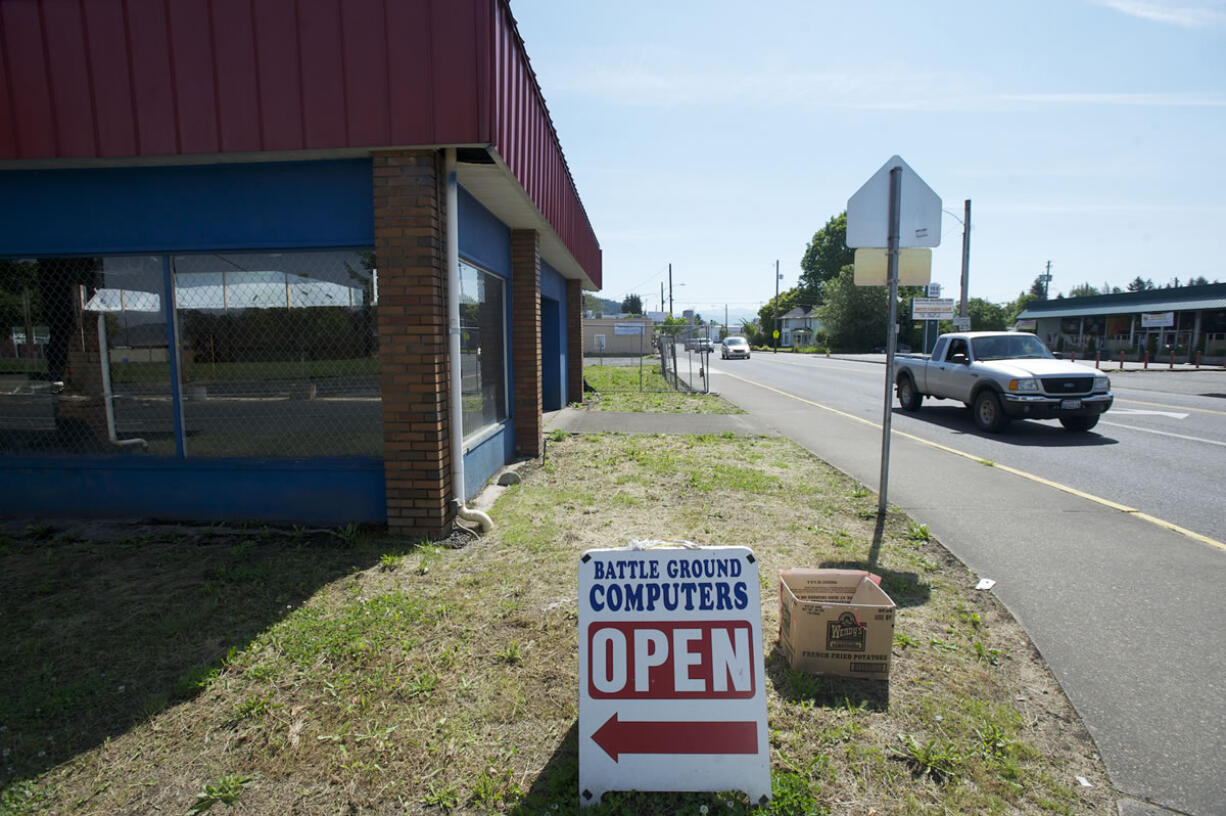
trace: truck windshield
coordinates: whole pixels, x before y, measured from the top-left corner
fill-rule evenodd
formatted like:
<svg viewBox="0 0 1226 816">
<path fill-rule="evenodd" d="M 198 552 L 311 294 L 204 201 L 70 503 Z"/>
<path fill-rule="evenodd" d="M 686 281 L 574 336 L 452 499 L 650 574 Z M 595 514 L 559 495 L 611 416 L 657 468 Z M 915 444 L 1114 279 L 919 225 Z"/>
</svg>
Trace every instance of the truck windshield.
<svg viewBox="0 0 1226 816">
<path fill-rule="evenodd" d="M 972 345 L 975 360 L 990 360 L 1026 358 L 1049 358 L 1053 355 L 1038 338 L 1031 334 L 1020 334 L 973 338 Z"/>
</svg>

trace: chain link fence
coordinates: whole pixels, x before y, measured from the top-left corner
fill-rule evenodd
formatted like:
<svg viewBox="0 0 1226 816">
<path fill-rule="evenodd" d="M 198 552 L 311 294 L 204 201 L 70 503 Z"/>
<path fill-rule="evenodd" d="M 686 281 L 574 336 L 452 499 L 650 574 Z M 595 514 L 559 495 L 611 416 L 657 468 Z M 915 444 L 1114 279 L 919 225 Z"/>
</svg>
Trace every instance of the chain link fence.
<svg viewBox="0 0 1226 816">
<path fill-rule="evenodd" d="M 382 437 L 376 320 L 377 280 L 372 251 L 333 251 L 123 256 L 0 260 L 0 396 L 0 454 L 85 454 L 118 453 L 203 457 L 297 457 L 382 455 Z"/>
</svg>

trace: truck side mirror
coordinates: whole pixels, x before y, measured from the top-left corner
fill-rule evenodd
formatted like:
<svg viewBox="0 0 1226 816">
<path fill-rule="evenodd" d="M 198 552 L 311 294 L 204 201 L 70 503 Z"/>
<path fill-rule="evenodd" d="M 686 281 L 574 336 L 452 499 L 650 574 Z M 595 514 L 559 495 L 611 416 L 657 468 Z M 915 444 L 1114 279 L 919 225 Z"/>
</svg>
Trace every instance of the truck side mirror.
<svg viewBox="0 0 1226 816">
<path fill-rule="evenodd" d="M 950 362 L 964 365 L 969 364 L 969 359 L 967 355 L 963 353 L 956 353 L 950 356 Z"/>
</svg>

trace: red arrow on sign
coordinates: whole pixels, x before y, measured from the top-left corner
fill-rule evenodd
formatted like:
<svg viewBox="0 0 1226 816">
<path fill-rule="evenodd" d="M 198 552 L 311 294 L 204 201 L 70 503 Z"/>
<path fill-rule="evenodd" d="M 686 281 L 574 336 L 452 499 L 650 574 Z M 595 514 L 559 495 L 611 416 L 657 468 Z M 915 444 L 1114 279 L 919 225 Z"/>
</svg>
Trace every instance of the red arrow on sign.
<svg viewBox="0 0 1226 816">
<path fill-rule="evenodd" d="M 591 737 L 616 763 L 620 754 L 757 754 L 757 723 L 752 721 L 738 722 L 709 722 L 619 721 L 616 711 Z"/>
</svg>

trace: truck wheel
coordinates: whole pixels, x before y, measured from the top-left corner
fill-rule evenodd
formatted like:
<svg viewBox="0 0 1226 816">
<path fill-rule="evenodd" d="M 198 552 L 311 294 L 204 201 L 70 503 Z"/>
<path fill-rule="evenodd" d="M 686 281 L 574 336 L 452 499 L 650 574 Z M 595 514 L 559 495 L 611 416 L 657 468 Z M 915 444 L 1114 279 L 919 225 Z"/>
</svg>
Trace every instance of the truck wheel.
<svg viewBox="0 0 1226 816">
<path fill-rule="evenodd" d="M 992 433 L 1002 432 L 1009 422 L 1009 418 L 1004 412 L 999 398 L 993 391 L 986 389 L 978 393 L 974 399 L 972 407 L 972 415 L 976 424 L 981 430 Z"/>
<path fill-rule="evenodd" d="M 1086 432 L 1095 426 L 1099 420 L 1099 415 L 1091 416 L 1076 416 L 1060 418 L 1060 422 L 1066 430 L 1073 432 Z"/>
<path fill-rule="evenodd" d="M 923 397 L 916 389 L 913 380 L 908 376 L 901 376 L 897 383 L 897 395 L 900 406 L 903 410 L 914 412 L 918 411 L 922 405 Z"/>
</svg>

